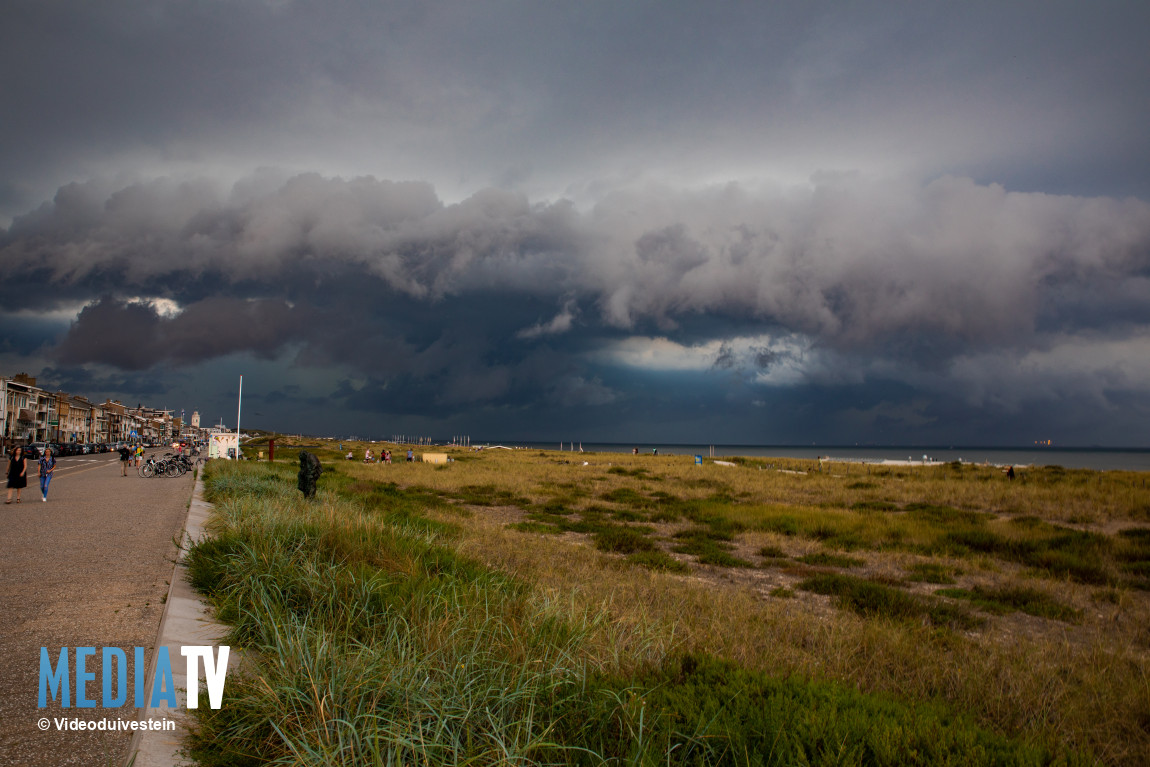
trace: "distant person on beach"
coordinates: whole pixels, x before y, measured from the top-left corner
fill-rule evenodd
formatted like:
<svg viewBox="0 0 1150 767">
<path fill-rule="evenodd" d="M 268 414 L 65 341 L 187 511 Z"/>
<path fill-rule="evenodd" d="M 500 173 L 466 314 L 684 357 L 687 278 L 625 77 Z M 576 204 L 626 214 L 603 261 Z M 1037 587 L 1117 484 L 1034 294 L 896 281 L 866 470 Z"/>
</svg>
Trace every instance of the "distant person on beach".
<svg viewBox="0 0 1150 767">
<path fill-rule="evenodd" d="M 406 458 L 407 462 L 414 462 L 414 455 L 413 450 L 409 448 L 407 452 L 407 456 Z"/>
<path fill-rule="evenodd" d="M 16 492 L 16 502 L 21 503 L 20 491 L 27 486 L 27 461 L 23 446 L 17 446 L 10 456 L 7 474 L 7 497 L 5 503 L 10 505 L 14 489 Z"/>
<path fill-rule="evenodd" d="M 1006 474 L 1008 480 L 1015 480 L 1015 472 L 1012 465 L 1007 467 Z"/>
<path fill-rule="evenodd" d="M 56 465 L 56 462 L 50 447 L 46 447 L 39 459 L 39 476 L 42 495 L 42 501 L 46 503 L 49 485 Z"/>
<path fill-rule="evenodd" d="M 392 462 L 392 454 L 390 450 L 384 450 L 384 462 L 389 466 Z"/>
<path fill-rule="evenodd" d="M 364 463 L 369 463 L 373 462 L 373 454 L 371 449 L 367 448 L 365 451 Z"/>
<path fill-rule="evenodd" d="M 638 455 L 639 453 L 639 449 L 636 447 L 634 447 L 633 450 L 633 455 Z"/>
<path fill-rule="evenodd" d="M 127 476 L 127 468 L 131 462 L 131 451 L 126 444 L 122 444 L 119 449 L 121 469 L 122 471 L 122 476 Z"/>
<path fill-rule="evenodd" d="M 353 451 L 349 449 L 349 451 L 346 456 L 346 460 L 354 460 L 354 458 Z"/>
</svg>

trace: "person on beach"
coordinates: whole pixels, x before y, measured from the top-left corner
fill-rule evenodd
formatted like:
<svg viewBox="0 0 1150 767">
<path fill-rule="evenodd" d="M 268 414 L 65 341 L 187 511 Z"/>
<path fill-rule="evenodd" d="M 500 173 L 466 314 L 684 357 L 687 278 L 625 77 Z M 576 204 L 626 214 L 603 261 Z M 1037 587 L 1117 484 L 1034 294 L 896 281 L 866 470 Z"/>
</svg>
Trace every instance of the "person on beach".
<svg viewBox="0 0 1150 767">
<path fill-rule="evenodd" d="M 392 454 L 390 450 L 385 450 L 385 463 L 390 466 L 392 462 Z"/>
<path fill-rule="evenodd" d="M 46 447 L 39 459 L 39 477 L 42 496 L 42 501 L 46 503 L 49 485 L 56 465 L 56 462 L 50 447 Z"/>
<path fill-rule="evenodd" d="M 5 503 L 9 505 L 12 501 L 13 490 L 15 490 L 17 503 L 21 502 L 21 490 L 27 486 L 27 462 L 23 446 L 17 446 L 10 456 L 7 475 L 7 497 Z"/>
<path fill-rule="evenodd" d="M 120 463 L 122 472 L 122 476 L 127 476 L 127 469 L 132 460 L 132 452 L 126 444 L 122 444 L 118 450 L 120 457 Z"/>
<path fill-rule="evenodd" d="M 414 462 L 414 454 L 412 449 L 408 449 L 406 458 L 407 462 Z"/>
</svg>

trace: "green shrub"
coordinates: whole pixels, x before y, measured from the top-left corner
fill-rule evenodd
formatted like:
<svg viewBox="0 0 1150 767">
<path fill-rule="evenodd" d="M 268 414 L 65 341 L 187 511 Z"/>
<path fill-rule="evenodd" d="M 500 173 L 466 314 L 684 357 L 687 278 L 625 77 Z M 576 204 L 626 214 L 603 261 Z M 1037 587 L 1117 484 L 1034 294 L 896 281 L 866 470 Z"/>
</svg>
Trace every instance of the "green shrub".
<svg viewBox="0 0 1150 767">
<path fill-rule="evenodd" d="M 704 564 L 722 567 L 753 567 L 753 564 L 730 554 L 733 546 L 704 534 L 691 537 L 683 537 L 680 543 L 673 548 L 673 552 L 688 554 L 696 556 L 700 564 Z"/>
<path fill-rule="evenodd" d="M 998 587 L 986 587 L 977 585 L 970 589 L 942 589 L 935 593 L 944 596 L 968 600 L 976 606 L 991 613 L 1000 614 L 1017 611 L 1038 617 L 1044 617 L 1077 624 L 1081 619 L 1081 612 L 1062 603 L 1045 593 L 1032 588 L 1002 586 Z"/>
<path fill-rule="evenodd" d="M 897 620 L 912 620 L 926 617 L 937 625 L 950 625 L 962 628 L 969 628 L 979 624 L 978 619 L 963 610 L 933 601 L 923 600 L 891 586 L 852 576 L 840 574 L 820 574 L 805 580 L 798 585 L 801 589 L 834 597 L 839 606 L 868 617 L 879 617 Z"/>
<path fill-rule="evenodd" d="M 759 549 L 758 554 L 763 557 L 769 559 L 788 559 L 786 552 L 780 547 L 772 545 L 765 545 Z"/>
<path fill-rule="evenodd" d="M 554 525 L 533 521 L 526 521 L 509 524 L 508 528 L 522 532 L 550 534 L 559 534 L 563 532 L 560 528 Z"/>
<path fill-rule="evenodd" d="M 962 573 L 955 568 L 936 563 L 929 563 L 917 563 L 911 566 L 908 571 L 912 574 L 907 577 L 907 581 L 935 584 L 952 584 L 956 582 L 955 576 Z"/>
<path fill-rule="evenodd" d="M 644 496 L 632 489 L 628 488 L 618 488 L 602 494 L 599 497 L 603 500 L 614 503 L 639 507 L 649 505 L 649 500 Z"/>
<path fill-rule="evenodd" d="M 888 501 L 860 501 L 852 504 L 850 508 L 853 510 L 863 512 L 882 512 L 897 511 L 899 507 L 895 503 Z M 870 484 L 868 483 L 857 483 L 860 484 Z"/>
<path fill-rule="evenodd" d="M 624 527 L 614 527 L 602 530 L 594 535 L 595 545 L 599 550 L 625 554 L 633 554 L 638 552 L 655 550 L 657 547 L 654 542 L 641 533 L 632 528 Z"/>
<path fill-rule="evenodd" d="M 686 573 L 690 571 L 689 566 L 658 549 L 646 551 L 641 551 L 631 554 L 626 558 L 626 562 L 659 571 L 679 573 Z"/>
<path fill-rule="evenodd" d="M 936 765 L 1033 765 L 1055 763 L 1056 757 L 1040 748 L 1013 742 L 980 728 L 940 706 L 921 704 L 912 708 L 883 696 L 865 695 L 842 685 L 793 678 L 781 680 L 703 655 L 688 655 L 672 659 L 661 667 L 630 678 L 593 677 L 590 705 L 566 713 L 556 732 L 564 742 L 581 741 L 608 763 L 655 765 Z M 582 763 L 599 763 L 597 759 L 578 760 Z"/>
<path fill-rule="evenodd" d="M 852 557 L 844 555 L 838 555 L 825 552 L 817 552 L 799 557 L 794 561 L 813 566 L 820 566 L 844 568 L 858 567 L 865 564 L 865 560 L 856 557 Z"/>
<path fill-rule="evenodd" d="M 785 515 L 768 518 L 762 524 L 763 529 L 781 534 L 790 537 L 797 536 L 800 531 L 798 519 L 793 516 Z"/>
</svg>

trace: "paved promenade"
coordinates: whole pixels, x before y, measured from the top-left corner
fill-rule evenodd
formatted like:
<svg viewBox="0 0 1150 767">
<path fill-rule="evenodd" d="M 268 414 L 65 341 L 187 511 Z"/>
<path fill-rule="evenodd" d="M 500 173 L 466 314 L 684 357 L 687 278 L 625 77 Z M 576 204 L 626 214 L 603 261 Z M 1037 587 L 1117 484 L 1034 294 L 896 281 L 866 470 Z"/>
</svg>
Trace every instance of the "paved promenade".
<svg viewBox="0 0 1150 767">
<path fill-rule="evenodd" d="M 134 686 L 133 647 L 145 647 L 150 661 L 172 574 L 176 540 L 183 527 L 194 482 L 191 473 L 177 479 L 142 479 L 134 474 L 122 478 L 117 454 L 60 458 L 47 503 L 42 502 L 32 463 L 22 504 L 0 505 L 0 765 L 89 765 L 101 767 L 124 764 L 131 732 L 56 731 L 54 720 L 59 717 L 135 721 L 139 714 L 132 701 Z M 62 647 L 68 647 L 73 707 L 62 710 L 58 698 L 45 709 L 37 709 L 40 647 L 47 647 L 54 663 Z M 102 670 L 99 654 L 102 647 L 122 647 L 128 660 L 127 704 L 120 708 L 102 709 Z M 96 679 L 87 683 L 87 697 L 96 701 L 97 708 L 75 708 L 75 647 L 97 647 L 87 669 Z M 53 722 L 46 732 L 37 725 L 42 717 Z"/>
</svg>

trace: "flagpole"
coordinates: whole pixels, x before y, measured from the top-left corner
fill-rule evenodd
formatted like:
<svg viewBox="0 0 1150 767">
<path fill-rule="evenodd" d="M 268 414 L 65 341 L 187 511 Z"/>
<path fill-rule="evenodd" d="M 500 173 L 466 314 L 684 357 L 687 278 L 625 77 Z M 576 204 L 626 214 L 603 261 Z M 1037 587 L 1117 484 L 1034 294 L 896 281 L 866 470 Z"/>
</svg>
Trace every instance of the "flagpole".
<svg viewBox="0 0 1150 767">
<path fill-rule="evenodd" d="M 239 378 L 239 393 L 237 409 L 237 439 L 236 458 L 239 459 L 240 455 L 240 420 L 242 409 L 242 373 Z"/>
</svg>

